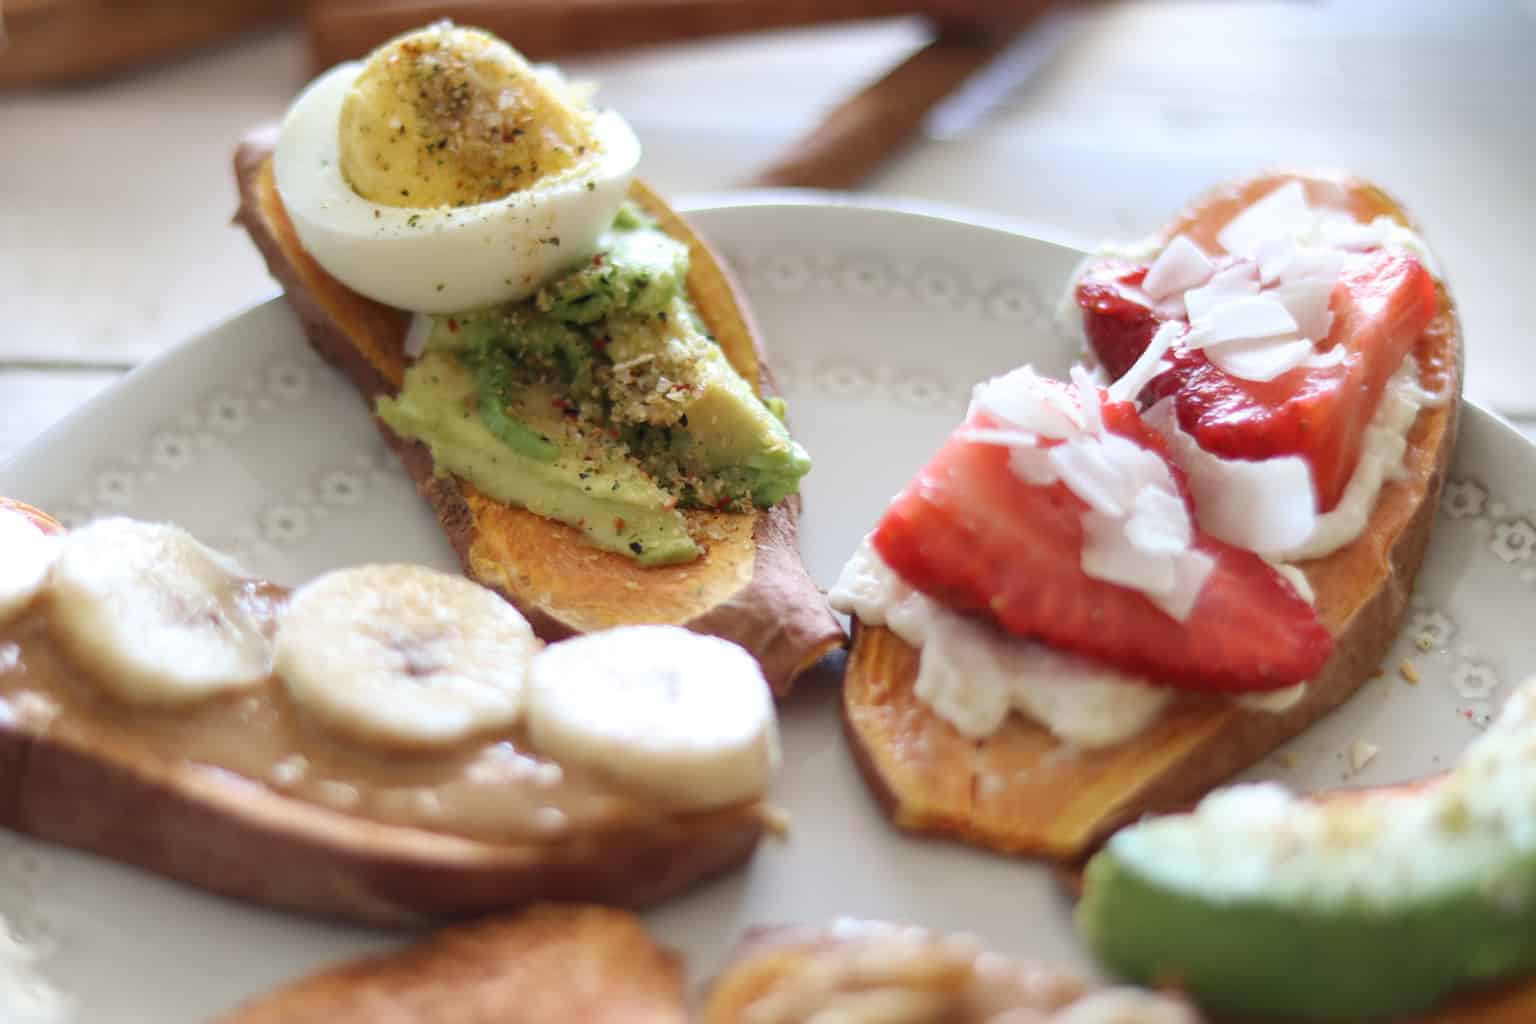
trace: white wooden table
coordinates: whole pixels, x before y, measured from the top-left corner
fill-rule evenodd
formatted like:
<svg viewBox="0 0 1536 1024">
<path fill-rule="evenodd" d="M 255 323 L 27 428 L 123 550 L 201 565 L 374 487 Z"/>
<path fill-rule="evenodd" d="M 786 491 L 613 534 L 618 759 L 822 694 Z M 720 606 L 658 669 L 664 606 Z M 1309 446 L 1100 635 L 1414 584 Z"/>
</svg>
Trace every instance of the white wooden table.
<svg viewBox="0 0 1536 1024">
<path fill-rule="evenodd" d="M 875 191 L 940 200 L 1062 227 L 1089 237 L 1127 236 L 1150 230 L 1196 191 L 1220 178 L 1272 164 L 1333 164 L 1385 182 L 1410 204 L 1439 251 L 1462 305 L 1469 343 L 1469 393 L 1522 423 L 1536 426 L 1536 379 L 1524 350 L 1530 282 L 1522 253 L 1536 218 L 1536 58 L 1536 0 L 1360 1 L 1334 3 L 1120 3 L 1085 11 L 1068 45 L 1048 68 L 966 137 L 925 141 L 896 160 L 870 186 Z M 287 28 L 98 86 L 0 96 L 0 459 L 153 353 L 275 291 L 251 245 L 227 223 L 235 202 L 228 157 L 245 127 L 278 116 L 306 78 L 301 37 Z M 920 25 L 891 23 L 788 33 L 574 63 L 567 69 L 600 80 L 606 102 L 626 113 L 646 144 L 645 175 L 668 193 L 718 189 L 740 180 L 813 125 L 821 112 L 922 42 Z"/>
</svg>

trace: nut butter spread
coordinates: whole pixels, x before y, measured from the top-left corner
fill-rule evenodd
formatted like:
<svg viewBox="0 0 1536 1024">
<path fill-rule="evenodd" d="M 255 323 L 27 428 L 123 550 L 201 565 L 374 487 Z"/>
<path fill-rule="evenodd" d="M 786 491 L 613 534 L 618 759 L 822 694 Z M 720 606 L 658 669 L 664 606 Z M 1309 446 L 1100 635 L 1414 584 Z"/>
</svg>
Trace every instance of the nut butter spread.
<svg viewBox="0 0 1536 1024">
<path fill-rule="evenodd" d="M 664 806 L 630 797 L 595 772 L 566 768 L 532 750 L 522 727 L 470 740 L 449 750 L 426 753 L 387 753 L 356 746 L 323 732 L 299 714 L 276 679 L 183 709 L 142 709 L 115 702 L 69 659 L 50 629 L 47 597 L 0 628 L 0 731 L 18 728 L 38 735 L 46 733 L 72 745 L 129 764 L 155 758 L 189 772 L 225 773 L 231 785 L 255 784 L 313 804 L 376 821 L 489 840 L 533 842 L 558 841 L 578 832 L 635 825 L 673 816 Z M 245 602 L 270 634 L 289 594 L 271 584 L 250 584 Z"/>
</svg>

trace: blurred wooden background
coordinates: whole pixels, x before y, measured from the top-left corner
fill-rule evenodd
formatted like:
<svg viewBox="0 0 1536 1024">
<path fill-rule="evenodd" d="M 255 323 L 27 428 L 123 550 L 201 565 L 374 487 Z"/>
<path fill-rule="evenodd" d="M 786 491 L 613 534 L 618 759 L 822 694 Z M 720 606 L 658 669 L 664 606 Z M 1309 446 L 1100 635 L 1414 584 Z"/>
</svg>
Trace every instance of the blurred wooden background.
<svg viewBox="0 0 1536 1024">
<path fill-rule="evenodd" d="M 1223 177 L 1275 163 L 1344 165 L 1387 184 L 1417 212 L 1461 298 L 1470 344 L 1470 392 L 1511 417 L 1536 423 L 1536 393 L 1525 352 L 1527 271 L 1515 252 L 1536 217 L 1536 113 L 1536 3 L 1532 0 L 1243 2 L 1127 2 L 1075 7 L 1065 43 L 1048 66 L 975 127 L 955 137 L 927 138 L 886 165 L 866 186 L 872 191 L 937 200 L 1061 227 L 1088 240 L 1144 233 L 1201 188 Z M 234 201 L 227 159 L 245 127 L 277 116 L 310 75 L 310 45 L 298 21 L 290 19 L 99 81 L 0 92 L 0 458 L 145 357 L 275 291 L 247 240 L 227 225 Z M 929 38 L 925 22 L 901 17 L 588 55 L 565 62 L 569 71 L 601 81 L 604 101 L 626 113 L 645 143 L 645 175 L 670 194 L 717 189 L 747 179 L 812 128 L 829 108 L 891 68 Z M 77 0 L 0 0 L 18 40 L 26 18 L 54 17 Z M 0 83 L 14 81 L 27 57 L 17 45 L 0 53 Z M 160 7 L 148 0 L 96 0 L 97 15 Z M 55 47 L 88 46 L 68 24 L 57 22 Z M 272 6 L 230 2 L 221 9 L 265 19 Z M 881 11 L 917 8 L 885 0 L 851 0 Z M 779 0 L 781 18 L 800 1 Z"/>
</svg>

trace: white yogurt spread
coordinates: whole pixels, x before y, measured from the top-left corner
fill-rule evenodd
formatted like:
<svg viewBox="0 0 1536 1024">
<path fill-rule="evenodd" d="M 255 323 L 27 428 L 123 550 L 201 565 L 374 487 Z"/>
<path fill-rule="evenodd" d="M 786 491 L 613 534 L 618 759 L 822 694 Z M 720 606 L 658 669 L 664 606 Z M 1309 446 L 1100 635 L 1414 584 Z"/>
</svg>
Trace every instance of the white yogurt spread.
<svg viewBox="0 0 1536 1024">
<path fill-rule="evenodd" d="M 59 1024 L 72 1018 L 70 1001 L 47 981 L 37 969 L 45 953 L 36 946 L 24 942 L 14 934 L 4 919 L 0 917 L 0 1019 L 7 1024 Z"/>
<path fill-rule="evenodd" d="M 1010 635 L 991 622 L 957 613 L 913 590 L 878 556 L 867 537 L 845 566 L 828 597 L 834 608 L 856 616 L 865 625 L 884 626 L 921 652 L 915 695 L 963 734 L 977 739 L 994 734 L 1014 709 L 1047 728 L 1062 741 L 1083 748 L 1109 747 L 1136 735 L 1154 721 L 1174 694 L 1087 658 L 1064 653 Z"/>
<path fill-rule="evenodd" d="M 1012 710 L 1041 725 L 1066 744 L 1085 749 L 1113 746 L 1141 733 L 1157 719 L 1176 694 L 1174 690 L 1119 671 L 1090 658 L 1058 651 L 1010 634 L 987 620 L 960 614 L 912 589 L 883 561 L 866 536 L 847 563 L 827 597 L 834 608 L 872 626 L 885 626 L 921 653 L 914 694 L 966 737 L 983 738 L 998 732 Z M 1293 707 L 1307 692 L 1305 683 L 1270 692 L 1238 696 L 1237 703 L 1250 710 L 1278 713 Z M 1293 566 L 1276 567 L 1310 603 L 1313 594 L 1303 574 Z"/>
</svg>

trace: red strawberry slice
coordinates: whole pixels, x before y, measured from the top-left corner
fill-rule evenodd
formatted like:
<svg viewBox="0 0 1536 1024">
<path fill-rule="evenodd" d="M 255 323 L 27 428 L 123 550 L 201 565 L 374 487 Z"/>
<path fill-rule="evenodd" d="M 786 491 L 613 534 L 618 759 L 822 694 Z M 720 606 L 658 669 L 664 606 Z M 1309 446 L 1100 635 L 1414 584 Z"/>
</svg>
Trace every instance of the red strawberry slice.
<svg viewBox="0 0 1536 1024">
<path fill-rule="evenodd" d="M 959 611 L 989 616 L 1010 633 L 1105 661 L 1124 670 L 1179 689 L 1228 692 L 1272 690 L 1315 676 L 1330 655 L 1333 641 L 1311 608 L 1273 568 L 1257 556 L 1195 531 L 1194 544 L 1216 562 L 1186 622 L 1169 617 L 1140 591 L 1087 576 L 1081 569 L 1086 504 L 1063 483 L 1030 485 L 1011 469 L 1009 448 L 969 440 L 963 427 L 894 501 L 874 533 L 874 546 L 884 560 L 912 587 Z M 1106 427 L 1169 460 L 1165 446 L 1127 401 L 1103 405 Z M 976 412 L 965 426 L 986 429 L 998 424 L 984 412 Z"/>
<path fill-rule="evenodd" d="M 1076 285 L 1076 299 L 1084 314 L 1084 327 L 1092 351 L 1112 379 L 1118 379 L 1131 367 L 1150 342 L 1160 321 L 1138 292 L 1150 268 L 1146 265 L 1119 260 L 1105 260 L 1087 268 Z"/>
<path fill-rule="evenodd" d="M 1433 278 L 1415 257 L 1378 250 L 1349 256 L 1330 302 L 1335 319 L 1326 347 L 1342 343 L 1347 356 L 1341 363 L 1326 367 L 1300 367 L 1266 383 L 1233 378 L 1212 364 L 1201 351 L 1175 347 L 1167 357 L 1172 367 L 1152 380 L 1139 398 L 1144 408 L 1172 395 L 1181 427 L 1206 451 L 1230 459 L 1258 459 L 1297 454 L 1309 462 L 1322 513 L 1336 507 L 1359 460 L 1366 430 L 1389 380 L 1436 313 L 1437 299 Z M 1089 344 L 1110 373 L 1118 376 L 1148 344 L 1160 321 L 1151 311 L 1129 299 L 1107 301 L 1106 290 L 1144 277 L 1144 270 L 1112 261 L 1087 273 L 1077 291 Z"/>
</svg>

